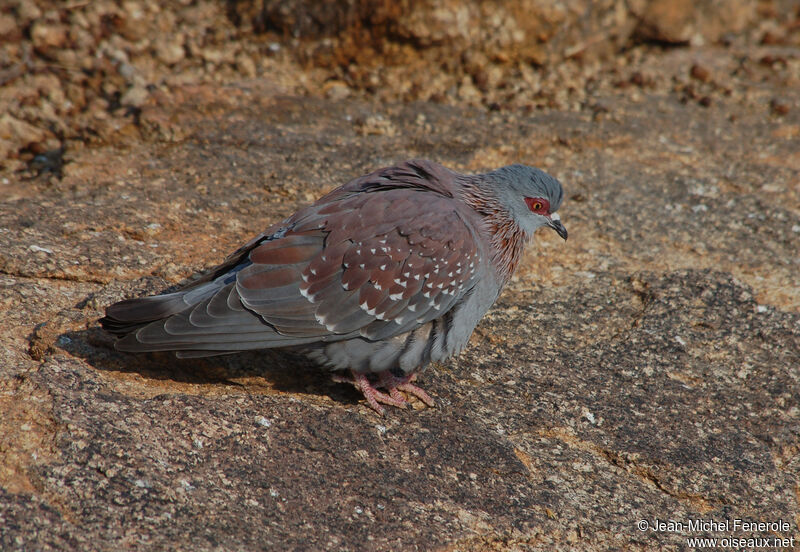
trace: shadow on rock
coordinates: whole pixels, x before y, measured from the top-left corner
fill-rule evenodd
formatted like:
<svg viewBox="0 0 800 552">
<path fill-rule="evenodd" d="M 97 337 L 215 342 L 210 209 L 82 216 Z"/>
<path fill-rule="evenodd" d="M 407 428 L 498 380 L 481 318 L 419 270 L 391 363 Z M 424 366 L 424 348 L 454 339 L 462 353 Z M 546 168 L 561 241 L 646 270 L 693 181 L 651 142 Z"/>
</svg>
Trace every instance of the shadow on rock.
<svg viewBox="0 0 800 552">
<path fill-rule="evenodd" d="M 327 396 L 340 403 L 351 404 L 358 402 L 359 396 L 355 389 L 332 381 L 324 368 L 320 368 L 300 353 L 290 351 L 264 350 L 237 353 L 204 358 L 180 359 L 170 352 L 138 353 L 134 354 L 115 351 L 113 344 L 115 339 L 99 328 L 63 332 L 57 338 L 53 347 L 83 360 L 92 367 L 102 372 L 135 373 L 143 377 L 145 386 L 147 381 L 210 386 L 214 385 L 237 388 L 244 393 L 267 393 L 272 392 Z"/>
</svg>

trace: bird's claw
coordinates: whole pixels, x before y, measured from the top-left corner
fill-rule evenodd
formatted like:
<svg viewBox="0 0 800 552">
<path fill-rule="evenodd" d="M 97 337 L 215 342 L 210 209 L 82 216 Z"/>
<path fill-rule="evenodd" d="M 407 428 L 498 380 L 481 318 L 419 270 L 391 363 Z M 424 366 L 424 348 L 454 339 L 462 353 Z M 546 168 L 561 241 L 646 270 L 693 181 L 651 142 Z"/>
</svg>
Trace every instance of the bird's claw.
<svg viewBox="0 0 800 552">
<path fill-rule="evenodd" d="M 416 397 L 429 407 L 433 407 L 435 402 L 423 389 L 409 382 L 416 380 L 416 373 L 405 377 L 396 377 L 387 371 L 379 374 L 377 383 L 373 384 L 365 373 L 351 372 L 352 379 L 336 374 L 331 375 L 334 381 L 353 384 L 364 396 L 369 406 L 379 414 L 384 415 L 385 411 L 381 404 L 404 408 L 408 407 L 408 400 L 402 395 L 401 391 Z M 387 390 L 388 394 L 378 390 L 378 386 Z"/>
<path fill-rule="evenodd" d="M 398 391 L 403 391 L 418 398 L 429 407 L 433 407 L 435 404 L 434 400 L 421 388 L 411 383 L 416 380 L 417 375 L 413 373 L 408 376 L 400 378 L 393 375 L 389 371 L 380 373 L 379 380 L 379 384 L 383 387 L 389 390 L 392 395 L 396 394 L 402 397 Z"/>
</svg>

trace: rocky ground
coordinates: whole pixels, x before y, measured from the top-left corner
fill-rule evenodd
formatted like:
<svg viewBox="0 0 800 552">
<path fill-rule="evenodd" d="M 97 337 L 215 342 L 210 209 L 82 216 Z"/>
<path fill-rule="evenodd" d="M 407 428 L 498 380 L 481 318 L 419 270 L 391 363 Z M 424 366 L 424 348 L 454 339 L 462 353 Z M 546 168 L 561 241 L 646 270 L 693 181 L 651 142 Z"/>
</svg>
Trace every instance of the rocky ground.
<svg viewBox="0 0 800 552">
<path fill-rule="evenodd" d="M 418 550 L 686 550 L 691 536 L 800 538 L 800 11 L 797 2 L 532 2 L 331 2 L 180 1 L 164 7 L 156 1 L 42 2 L 0 4 L 0 344 L 0 546 L 1 550 L 251 549 Z M 172 285 L 219 261 L 244 240 L 351 177 L 409 157 L 426 157 L 467 172 L 518 162 L 541 166 L 561 179 L 568 193 L 560 214 L 571 235 L 567 243 L 543 231 L 496 307 L 483 319 L 466 354 L 427 371 L 421 384 L 437 399 L 437 408 L 373 414 L 356 392 L 290 354 L 256 353 L 196 361 L 116 353 L 95 321 L 110 302 Z M 786 526 L 747 531 L 639 531 L 640 519 L 786 522 Z"/>
</svg>

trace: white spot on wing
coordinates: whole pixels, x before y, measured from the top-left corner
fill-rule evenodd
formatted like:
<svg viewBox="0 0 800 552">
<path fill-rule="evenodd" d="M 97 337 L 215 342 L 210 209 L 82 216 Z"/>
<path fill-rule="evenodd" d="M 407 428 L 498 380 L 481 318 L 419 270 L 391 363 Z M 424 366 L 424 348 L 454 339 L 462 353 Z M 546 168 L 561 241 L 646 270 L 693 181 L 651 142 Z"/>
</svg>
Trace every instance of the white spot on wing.
<svg viewBox="0 0 800 552">
<path fill-rule="evenodd" d="M 403 293 L 399 293 L 395 294 L 391 294 L 389 295 L 389 299 L 393 301 L 396 301 L 402 298 Z"/>
<path fill-rule="evenodd" d="M 377 313 L 376 312 L 377 304 L 375 308 L 369 308 L 367 301 L 365 301 L 359 305 L 361 309 L 365 311 L 368 315 L 373 316 Z"/>
</svg>

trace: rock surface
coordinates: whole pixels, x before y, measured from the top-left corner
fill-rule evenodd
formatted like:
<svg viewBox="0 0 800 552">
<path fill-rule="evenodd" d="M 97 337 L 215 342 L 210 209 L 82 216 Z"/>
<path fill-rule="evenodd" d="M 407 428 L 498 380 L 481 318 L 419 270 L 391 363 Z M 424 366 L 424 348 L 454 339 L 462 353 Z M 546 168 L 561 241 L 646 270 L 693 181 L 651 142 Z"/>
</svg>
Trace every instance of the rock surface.
<svg viewBox="0 0 800 552">
<path fill-rule="evenodd" d="M 520 77 L 539 81 L 541 105 L 523 94 L 490 106 L 503 89 L 489 76 L 472 101 L 459 95 L 469 87 L 442 89 L 442 103 L 363 90 L 338 69 L 298 69 L 290 58 L 273 60 L 274 75 L 236 56 L 254 46 L 243 39 L 229 51 L 196 49 L 194 30 L 141 50 L 175 69 L 170 84 L 129 93 L 136 112 L 102 111 L 105 131 L 86 144 L 79 134 L 63 134 L 59 171 L 0 172 L 0 494 L 0 550 L 296 549 L 367 550 L 687 550 L 687 536 L 800 538 L 800 172 L 800 55 L 795 28 L 756 12 L 761 22 L 745 29 L 742 43 L 661 50 L 645 45 L 600 63 L 572 59 L 556 70 L 516 64 Z M 106 305 L 125 297 L 159 291 L 218 261 L 251 235 L 353 176 L 410 157 L 428 157 L 465 172 L 525 161 L 559 176 L 568 193 L 560 213 L 571 235 L 567 244 L 543 231 L 512 282 L 480 325 L 466 354 L 427 371 L 421 383 L 437 400 L 437 407 L 375 415 L 352 388 L 336 383 L 299 357 L 270 352 L 189 361 L 162 354 L 134 356 L 115 352 L 95 321 Z M 636 523 L 655 520 L 786 521 L 786 528 L 757 531 L 640 531 Z M 144 40 L 127 18 L 147 17 L 147 2 L 97 3 L 76 10 L 128 10 L 114 22 L 125 41 Z M 44 25 L 36 35 L 43 52 L 63 39 L 56 15 L 22 2 L 14 13 Z M 231 59 L 226 79 L 177 78 L 199 59 L 218 68 Z M 441 74 L 454 80 L 465 67 L 493 69 L 478 58 Z M 570 93 L 553 84 L 557 74 L 583 84 Z M 85 115 L 65 115 L 65 128 L 77 128 Z M 80 40 L 79 24 L 67 28 L 67 40 Z M 8 98 L 17 80 L 0 89 Z"/>
</svg>

